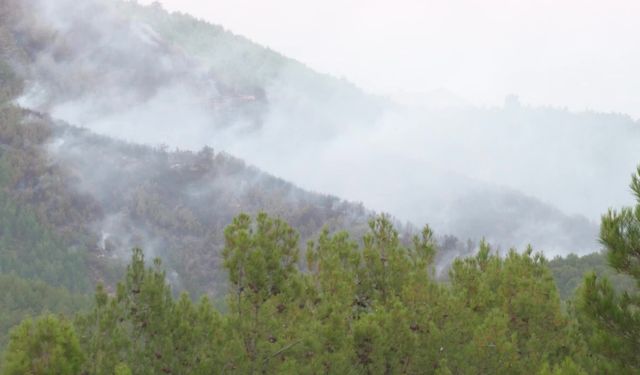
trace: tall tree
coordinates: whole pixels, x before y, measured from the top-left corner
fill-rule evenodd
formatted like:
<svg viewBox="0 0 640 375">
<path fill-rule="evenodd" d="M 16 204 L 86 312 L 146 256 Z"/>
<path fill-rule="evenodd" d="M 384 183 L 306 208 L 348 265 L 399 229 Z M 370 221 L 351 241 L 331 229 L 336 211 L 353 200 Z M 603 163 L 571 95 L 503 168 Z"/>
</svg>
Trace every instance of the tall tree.
<svg viewBox="0 0 640 375">
<path fill-rule="evenodd" d="M 562 311 L 558 292 L 544 257 L 540 254 L 534 254 L 530 248 L 522 254 L 512 250 L 503 257 L 493 253 L 487 243 L 482 243 L 478 254 L 474 257 L 455 261 L 450 272 L 452 291 L 460 305 L 452 313 L 458 331 L 465 332 L 472 338 L 471 342 L 452 355 L 456 360 L 449 363 L 467 366 L 471 363 L 475 368 L 470 372 L 491 373 L 518 373 L 529 374 L 539 371 L 543 363 L 548 362 L 552 365 L 560 363 L 568 356 L 580 356 L 581 348 L 573 338 L 572 328 L 567 316 Z"/>
<path fill-rule="evenodd" d="M 632 177 L 631 188 L 637 200 L 635 207 L 626 207 L 619 210 L 609 210 L 602 218 L 600 234 L 600 241 L 605 247 L 609 264 L 620 273 L 631 276 L 636 281 L 636 291 L 617 293 L 607 278 L 599 278 L 593 273 L 586 277 L 580 292 L 577 306 L 583 329 L 594 354 L 596 363 L 603 373 L 636 373 L 640 371 L 640 303 L 640 294 L 637 289 L 640 285 L 640 167 Z"/>
<path fill-rule="evenodd" d="M 116 368 L 126 366 L 135 374 L 181 373 L 200 374 L 210 374 L 213 368 L 221 368 L 221 347 L 224 340 L 222 329 L 222 319 L 205 297 L 196 307 L 185 293 L 175 302 L 160 261 L 156 259 L 151 267 L 146 267 L 142 250 L 134 249 L 124 280 L 118 287 L 114 296 L 110 296 L 102 286 L 97 287 L 94 310 L 78 318 L 77 322 L 83 346 L 88 354 L 88 360 L 85 366 L 88 372 L 94 374 L 112 374 Z"/>
<path fill-rule="evenodd" d="M 301 313 L 293 308 L 300 299 L 303 290 L 298 268 L 298 234 L 286 223 L 279 219 L 270 218 L 266 213 L 259 213 L 254 222 L 248 215 L 240 214 L 225 231 L 224 266 L 228 270 L 231 290 L 228 300 L 230 310 L 229 323 L 241 345 L 242 349 L 232 366 L 247 373 L 264 372 L 272 373 L 276 371 L 276 363 L 286 362 L 292 348 L 300 342 L 300 331 L 296 330 L 296 322 Z"/>
</svg>

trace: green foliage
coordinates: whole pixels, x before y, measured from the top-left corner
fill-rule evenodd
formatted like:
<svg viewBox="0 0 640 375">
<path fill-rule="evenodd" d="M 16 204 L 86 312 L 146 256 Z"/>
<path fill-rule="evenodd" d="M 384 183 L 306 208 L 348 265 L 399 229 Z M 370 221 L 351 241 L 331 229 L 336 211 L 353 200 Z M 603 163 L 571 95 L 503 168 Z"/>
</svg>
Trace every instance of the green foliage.
<svg viewBox="0 0 640 375">
<path fill-rule="evenodd" d="M 570 254 L 564 257 L 557 257 L 549 261 L 549 267 L 556 282 L 561 299 L 566 301 L 572 298 L 584 280 L 584 276 L 588 273 L 593 272 L 600 278 L 607 278 L 618 292 L 631 291 L 636 287 L 634 279 L 626 275 L 618 273 L 607 262 L 606 253 L 594 253 L 581 256 Z"/>
<path fill-rule="evenodd" d="M 635 348 L 614 330 L 610 337 L 588 317 L 589 309 L 582 304 L 577 322 L 563 310 L 547 260 L 529 249 L 521 254 L 513 250 L 500 257 L 484 242 L 476 256 L 456 260 L 451 268 L 447 285 L 434 280 L 432 266 L 437 246 L 428 227 L 405 246 L 387 216 L 374 217 L 360 243 L 351 240 L 347 232 L 331 233 L 326 229 L 307 246 L 305 265 L 299 261 L 298 233 L 285 222 L 262 213 L 254 218 L 242 213 L 226 228 L 223 261 L 230 281 L 225 314 L 214 308 L 206 297 L 195 303 L 185 294 L 175 298 L 159 259 L 146 266 L 142 250 L 135 248 L 124 278 L 111 293 L 101 285 L 97 288 L 92 312 L 77 315 L 75 327 L 82 350 L 81 358 L 73 351 L 58 351 L 58 362 L 72 364 L 91 374 L 225 373 L 242 374 L 270 373 L 441 374 L 546 374 L 627 373 L 638 367 L 630 362 L 624 365 L 607 359 L 603 347 L 614 348 L 616 356 L 633 356 Z M 37 365 L 41 352 L 12 343 L 25 334 L 14 333 L 6 358 L 6 366 L 24 365 L 29 358 Z M 611 307 L 616 295 L 612 288 L 591 278 L 583 289 L 597 289 L 604 302 L 600 306 Z M 616 319 L 626 318 L 624 309 L 613 310 Z M 615 323 L 633 328 L 633 319 Z M 31 328 L 30 320 L 22 324 Z"/>
<path fill-rule="evenodd" d="M 345 232 L 331 235 L 326 230 L 307 249 L 307 274 L 290 269 L 295 238 L 281 222 L 260 215 L 255 226 L 248 216 L 240 216 L 227 230 L 226 264 L 233 282 L 230 304 L 232 313 L 227 321 L 245 349 L 232 367 L 242 372 L 281 372 L 291 368 L 303 373 L 342 373 L 346 371 L 361 373 L 418 373 L 428 369 L 444 373 L 534 373 L 541 370 L 545 362 L 558 367 L 568 358 L 583 359 L 583 349 L 567 316 L 562 311 L 556 289 L 545 259 L 528 251 L 521 255 L 513 251 L 503 258 L 493 254 L 485 243 L 476 257 L 456 262 L 451 272 L 451 286 L 440 285 L 432 279 L 430 269 L 436 246 L 427 227 L 410 247 L 404 247 L 387 217 L 377 217 L 370 222 L 370 231 L 363 237 L 361 249 Z M 274 287 L 248 270 L 266 270 L 265 254 L 280 254 L 282 261 L 271 269 L 276 281 L 286 272 L 287 286 Z M 274 241 L 270 234 L 280 233 L 281 241 Z M 281 229 L 270 231 L 256 229 L 261 227 Z"/>
<path fill-rule="evenodd" d="M 637 173 L 632 176 L 631 188 L 637 200 L 637 204 L 634 208 L 628 207 L 623 208 L 619 211 L 611 210 L 603 216 L 602 221 L 600 235 L 601 241 L 607 250 L 607 257 L 609 264 L 619 272 L 632 276 L 640 287 L 640 254 L 637 253 L 640 248 L 640 166 Z"/>
<path fill-rule="evenodd" d="M 538 374 L 539 375 L 586 375 L 589 373 L 570 359 L 572 358 L 568 358 L 560 364 L 555 366 L 552 368 L 546 363 Z"/>
<path fill-rule="evenodd" d="M 0 273 L 13 272 L 24 278 L 35 278 L 76 291 L 86 290 L 89 284 L 86 275 L 86 268 L 82 256 L 68 247 L 53 234 L 39 223 L 34 214 L 26 207 L 17 205 L 7 195 L 0 191 Z"/>
<path fill-rule="evenodd" d="M 298 250 L 297 245 L 298 235 L 289 225 L 278 219 L 274 220 L 269 218 L 266 214 L 260 213 L 256 219 L 255 230 L 252 226 L 251 218 L 247 215 L 243 214 L 234 219 L 232 224 L 225 231 L 225 241 L 226 245 L 223 251 L 224 265 L 229 272 L 229 277 L 234 289 L 238 291 L 238 299 L 241 300 L 243 296 L 247 296 L 254 308 L 272 296 L 278 295 L 286 290 L 291 279 L 290 277 L 295 268 L 298 257 Z"/>
<path fill-rule="evenodd" d="M 255 219 L 243 214 L 235 218 L 225 232 L 224 265 L 230 278 L 227 313 L 219 313 L 206 298 L 195 304 L 185 293 L 175 300 L 158 259 L 148 268 L 141 250 L 135 249 L 123 280 L 112 294 L 98 286 L 93 311 L 77 316 L 76 327 L 86 359 L 82 371 L 94 374 L 132 373 L 139 374 L 174 373 L 207 374 L 223 371 L 227 373 L 307 373 L 410 374 L 426 372 L 468 374 L 486 373 L 529 374 L 541 371 L 569 371 L 571 363 L 584 363 L 583 347 L 560 303 L 546 260 L 530 251 L 520 254 L 513 251 L 503 258 L 493 253 L 485 243 L 477 256 L 457 261 L 450 271 L 450 284 L 444 285 L 434 280 L 432 267 L 436 246 L 430 229 L 426 228 L 406 247 L 387 216 L 373 218 L 360 245 L 343 232 L 332 234 L 325 229 L 316 241 L 307 244 L 306 265 L 299 262 L 298 234 L 284 221 L 260 213 Z"/>
<path fill-rule="evenodd" d="M 482 243 L 478 254 L 474 257 L 456 261 L 449 272 L 453 292 L 467 310 L 464 319 L 473 328 L 468 334 L 476 342 L 464 352 L 467 358 L 460 358 L 455 363 L 472 363 L 477 360 L 484 373 L 497 373 L 503 371 L 510 373 L 533 373 L 538 371 L 540 364 L 545 362 L 558 363 L 568 356 L 574 356 L 580 350 L 576 343 L 572 341 L 568 317 L 563 314 L 555 285 L 545 259 L 539 254 L 532 255 L 531 248 L 521 254 L 511 251 L 504 258 L 492 254 L 488 244 Z"/>
<path fill-rule="evenodd" d="M 291 337 L 290 324 L 295 322 L 295 316 L 290 316 L 291 310 L 280 312 L 281 319 L 272 317 L 284 306 L 293 304 L 298 300 L 302 288 L 297 268 L 298 254 L 298 234 L 286 223 L 278 219 L 269 218 L 266 214 L 262 213 L 257 216 L 254 224 L 248 215 L 239 215 L 225 231 L 224 266 L 228 270 L 232 292 L 228 299 L 231 315 L 229 321 L 243 346 L 242 356 L 234 361 L 234 367 L 246 366 L 247 371 L 251 372 L 259 370 L 263 372 L 270 368 L 272 357 L 278 345 L 293 345 L 295 337 Z"/>
<path fill-rule="evenodd" d="M 134 374 L 178 373 L 201 374 L 209 373 L 206 369 L 220 368 L 223 353 L 215 350 L 218 345 L 221 318 L 205 297 L 195 306 L 186 295 L 182 295 L 177 301 L 173 299 L 170 286 L 166 284 L 165 277 L 159 260 L 154 261 L 153 267 L 146 268 L 142 251 L 134 248 L 131 263 L 127 269 L 125 280 L 118 285 L 115 295 L 110 296 L 101 285 L 97 288 L 94 311 L 78 317 L 77 325 L 81 343 L 87 354 L 88 360 L 85 364 L 85 370 L 93 374 L 111 374 L 115 369 L 121 372 L 126 371 L 125 366 Z"/>
<path fill-rule="evenodd" d="M 75 145 L 71 150 L 82 150 L 82 156 L 66 155 L 67 150 L 60 150 L 60 159 L 73 158 L 73 170 L 64 172 L 88 177 L 81 186 L 89 186 L 95 198 L 78 197 L 56 211 L 55 203 L 68 201 L 66 195 L 76 190 L 71 186 L 55 191 L 58 201 L 42 203 L 42 212 L 60 212 L 60 217 L 67 220 L 51 224 L 56 228 L 64 228 L 70 238 L 93 250 L 88 256 L 87 262 L 98 267 L 96 275 L 111 286 L 115 284 L 104 264 L 135 246 L 145 247 L 153 244 L 154 253 L 162 258 L 167 267 L 179 275 L 180 288 L 194 295 L 207 294 L 217 300 L 223 300 L 228 287 L 222 260 L 224 242 L 224 229 L 240 211 L 254 214 L 262 210 L 279 216 L 294 226 L 304 240 L 317 236 L 325 223 L 330 229 L 342 228 L 354 233 L 365 232 L 367 213 L 362 206 L 349 203 L 334 197 L 309 193 L 281 180 L 257 171 L 241 161 L 223 153 L 216 153 L 206 148 L 198 152 L 179 151 L 171 152 L 123 143 L 92 135 L 77 129 L 65 129 L 65 141 Z M 100 174 L 94 173 L 96 160 L 100 161 Z M 52 181 L 70 180 L 63 175 Z M 68 228 L 68 223 L 77 223 L 79 227 Z M 48 192 L 51 188 L 49 184 L 43 190 Z"/>
<path fill-rule="evenodd" d="M 0 274 L 0 306 L 4 306 L 0 311 L 0 352 L 5 347 L 10 329 L 27 317 L 34 316 L 49 312 L 71 316 L 89 305 L 89 299 L 84 296 L 72 294 L 64 288 L 54 287 L 40 281 L 24 279 L 12 274 Z"/>
<path fill-rule="evenodd" d="M 121 363 L 116 366 L 114 374 L 117 375 L 132 375 L 132 373 L 128 366 L 126 365 L 127 364 Z"/>
<path fill-rule="evenodd" d="M 31 184 L 38 180 L 46 180 L 48 174 L 43 171 L 46 162 L 33 145 L 44 141 L 47 131 L 37 124 L 22 125 L 24 118 L 20 109 L 12 106 L 0 108 L 0 120 L 2 124 L 0 132 L 0 177 L 0 273 L 12 272 L 23 278 L 35 278 L 57 286 L 63 286 L 72 291 L 88 290 L 89 284 L 87 276 L 84 254 L 55 233 L 46 223 L 54 217 L 39 214 L 41 202 L 31 201 L 28 196 L 35 190 Z M 53 204 L 46 204 L 50 216 L 58 207 Z M 64 196 L 49 197 L 59 202 Z"/>
<path fill-rule="evenodd" d="M 84 298 L 73 293 L 88 289 L 91 280 L 108 279 L 98 286 L 91 311 L 76 314 L 73 328 L 67 321 L 47 314 L 36 320 L 27 319 L 14 330 L 2 364 L 3 373 L 180 374 L 245 373 L 382 374 L 534 374 L 637 373 L 640 324 L 637 288 L 640 277 L 640 183 L 637 175 L 631 184 L 639 200 L 638 207 L 609 212 L 603 219 L 601 236 L 610 266 L 628 277 L 609 282 L 602 277 L 612 273 L 597 256 L 548 261 L 530 250 L 498 256 L 484 243 L 476 256 L 455 261 L 446 284 L 433 279 L 433 264 L 437 246 L 428 226 L 411 241 L 403 241 L 387 216 L 374 217 L 361 241 L 353 241 L 347 232 L 332 233 L 338 227 L 361 233 L 365 209 L 334 198 L 306 193 L 280 180 L 255 171 L 237 159 L 205 149 L 198 153 L 158 150 L 124 144 L 53 124 L 43 116 L 10 104 L 22 91 L 22 78 L 13 68 L 23 65 L 56 38 L 64 38 L 30 16 L 30 2 L 8 0 L 0 3 L 0 322 L 2 331 L 26 316 L 51 311 L 68 315 L 84 306 Z M 368 106 L 373 102 L 345 83 L 316 75 L 297 63 L 189 16 L 167 13 L 157 6 L 143 7 L 131 2 L 118 2 L 135 19 L 150 24 L 163 38 L 169 51 L 176 47 L 203 61 L 222 98 L 247 102 L 235 106 L 260 121 L 267 99 L 263 88 L 284 77 L 279 100 L 294 105 L 332 100 L 337 111 L 376 113 Z M 113 249 L 128 246 L 128 238 L 151 237 L 161 244 L 157 249 L 180 276 L 183 289 L 217 295 L 229 287 L 223 314 L 205 296 L 195 303 L 186 293 L 177 297 L 159 260 L 147 266 L 142 251 L 136 248 L 121 283 L 113 287 L 108 259 Z M 84 153 L 71 172 L 51 161 L 44 151 L 54 132 L 65 133 Z M 82 183 L 100 185 L 101 197 L 84 197 L 69 186 L 70 175 L 93 170 L 97 159 L 106 177 Z M 125 217 L 121 226 L 130 230 L 96 245 L 98 235 L 87 227 L 111 216 Z M 551 275 L 553 271 L 563 298 L 568 298 L 588 267 L 596 271 L 585 279 L 575 304 L 562 305 Z M 94 89 L 92 80 L 78 80 L 73 76 L 51 81 L 67 91 Z M 324 113 L 291 110 L 322 124 L 336 121 Z M 253 213 L 264 209 L 281 217 L 239 215 L 222 234 L 222 227 L 241 210 Z M 300 261 L 299 239 L 316 238 L 307 245 L 305 265 Z M 535 217 L 552 218 L 557 214 L 544 207 L 535 212 Z M 499 212 L 499 222 L 503 228 L 512 228 L 512 219 Z M 323 223 L 328 226 L 317 236 Z"/>
<path fill-rule="evenodd" d="M 51 178 L 55 172 L 48 167 L 37 146 L 46 139 L 48 132 L 41 124 L 28 122 L 22 110 L 12 105 L 7 105 L 0 108 L 0 191 L 0 300 L 3 307 L 0 311 L 0 349 L 6 344 L 8 330 L 22 319 L 48 311 L 67 314 L 73 314 L 87 304 L 83 297 L 71 294 L 90 290 L 85 254 L 79 246 L 71 244 L 62 233 L 55 230 L 51 224 L 59 207 L 51 202 L 60 202 L 66 195 L 54 193 L 56 184 L 50 182 L 60 180 Z M 39 184 L 46 182 L 54 194 L 43 194 Z M 70 222 L 68 215 L 64 221 Z"/>
<path fill-rule="evenodd" d="M 578 295 L 577 308 L 578 317 L 585 337 L 594 355 L 595 366 L 603 373 L 636 373 L 640 367 L 640 359 L 637 355 L 640 351 L 640 294 L 637 288 L 640 284 L 640 215 L 640 167 L 632 179 L 631 187 L 637 199 L 637 204 L 634 208 L 626 207 L 619 211 L 611 210 L 602 217 L 600 239 L 607 252 L 607 259 L 610 265 L 619 272 L 633 278 L 637 286 L 631 291 L 617 292 L 607 278 L 600 278 L 593 273 L 586 277 Z"/>
<path fill-rule="evenodd" d="M 27 319 L 12 331 L 10 342 L 6 351 L 2 371 L 3 375 L 19 375 L 30 374 L 34 375 L 57 374 L 78 374 L 83 361 L 83 355 L 77 338 L 71 324 L 52 315 L 45 315 L 35 320 Z"/>
</svg>

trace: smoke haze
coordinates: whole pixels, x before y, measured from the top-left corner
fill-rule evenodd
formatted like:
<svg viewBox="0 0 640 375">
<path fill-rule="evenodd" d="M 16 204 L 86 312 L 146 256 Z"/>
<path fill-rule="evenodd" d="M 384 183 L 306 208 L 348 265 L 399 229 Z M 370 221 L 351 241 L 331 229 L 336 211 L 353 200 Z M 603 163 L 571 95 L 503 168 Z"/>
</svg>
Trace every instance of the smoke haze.
<svg viewBox="0 0 640 375">
<path fill-rule="evenodd" d="M 604 2 L 596 0 L 522 0 L 514 1 L 492 0 L 479 1 L 473 0 L 401 0 L 391 3 L 378 0 L 303 2 L 292 0 L 274 0 L 257 3 L 251 0 L 224 1 L 162 0 L 162 4 L 171 10 L 186 12 L 224 26 L 307 64 L 320 71 L 346 77 L 369 91 L 383 94 L 426 93 L 442 88 L 452 91 L 478 106 L 499 106 L 506 95 L 517 92 L 528 105 L 566 107 L 576 111 L 591 110 L 626 113 L 637 119 L 640 115 L 640 99 L 636 89 L 640 83 L 636 67 L 640 65 L 640 54 L 636 48 L 640 43 L 640 3 L 632 0 L 613 0 Z M 139 0 L 145 5 L 155 0 Z"/>
<path fill-rule="evenodd" d="M 526 103 L 565 105 L 575 108 L 627 109 L 632 114 L 633 95 L 626 95 L 637 74 L 623 74 L 630 79 L 617 92 L 623 99 L 590 106 L 592 90 L 577 89 L 571 82 L 576 75 L 568 75 L 562 84 L 574 87 L 571 91 L 558 91 L 548 102 L 539 99 L 554 88 L 527 71 L 539 65 L 548 71 L 567 72 L 562 63 L 572 65 L 584 50 L 566 51 L 569 57 L 553 66 L 553 50 L 534 58 L 535 50 L 503 61 L 486 79 L 483 72 L 492 62 L 480 59 L 470 68 L 471 59 L 465 54 L 449 54 L 456 68 L 443 76 L 452 77 L 456 71 L 465 85 L 432 83 L 423 87 L 445 86 L 457 92 L 442 90 L 427 96 L 407 94 L 396 100 L 365 94 L 346 81 L 320 75 L 298 63 L 228 33 L 217 31 L 209 36 L 213 47 L 199 49 L 181 42 L 181 31 L 172 30 L 170 21 L 166 31 L 154 29 L 153 21 L 121 10 L 135 5 L 105 1 L 88 2 L 82 7 L 72 7 L 63 0 L 39 2 L 40 17 L 56 30 L 56 42 L 37 52 L 27 95 L 20 99 L 21 105 L 50 113 L 54 117 L 111 137 L 142 144 L 194 150 L 207 146 L 236 156 L 261 169 L 312 191 L 333 194 L 419 225 L 430 223 L 438 232 L 476 239 L 484 236 L 504 247 L 531 244 L 550 254 L 596 250 L 597 218 L 609 207 L 632 203 L 627 187 L 630 174 L 640 160 L 640 125 L 631 116 L 528 106 L 515 97 L 489 107 L 471 105 L 456 94 L 469 86 L 490 88 L 461 93 L 464 98 L 488 97 L 491 104 L 512 90 L 525 93 Z M 370 77 L 377 68 L 352 78 L 367 87 L 388 86 L 390 82 L 407 83 L 410 78 L 380 74 L 380 84 Z M 440 48 L 465 50 L 464 32 L 435 39 Z M 426 76 L 397 64 L 394 70 L 416 75 L 416 82 L 425 82 L 442 71 L 425 64 Z M 528 81 L 520 86 L 504 86 L 499 82 L 511 79 L 521 67 Z M 384 44 L 379 47 L 395 61 L 412 59 Z M 595 67 L 578 65 L 593 80 L 609 79 L 598 75 Z M 227 80 L 235 74 L 251 82 L 232 85 Z M 367 19 L 375 19 L 384 8 L 378 3 Z M 308 48 L 323 48 L 310 39 Z M 488 36 L 503 32 L 496 28 Z M 550 44 L 550 51 L 562 45 Z M 437 5 L 439 12 L 450 12 Z M 409 92 L 417 87 L 404 86 Z"/>
</svg>

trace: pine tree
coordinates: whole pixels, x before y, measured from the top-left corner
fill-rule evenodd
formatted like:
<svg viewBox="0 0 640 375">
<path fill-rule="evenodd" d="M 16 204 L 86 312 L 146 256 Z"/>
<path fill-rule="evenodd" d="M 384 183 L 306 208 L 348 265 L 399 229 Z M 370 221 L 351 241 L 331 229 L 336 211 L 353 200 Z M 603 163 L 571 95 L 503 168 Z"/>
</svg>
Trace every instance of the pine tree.
<svg viewBox="0 0 640 375">
<path fill-rule="evenodd" d="M 226 321 L 211 304 L 208 298 L 204 297 L 195 305 L 185 292 L 175 301 L 160 261 L 155 259 L 152 267 L 146 267 L 142 250 L 134 249 L 124 280 L 118 287 L 114 296 L 109 296 L 101 285 L 97 287 L 94 311 L 77 318 L 77 324 L 88 359 L 85 365 L 86 372 L 93 374 L 108 374 L 126 369 L 136 374 L 190 374 L 199 375 L 214 373 L 225 366 L 236 349 L 227 328 Z"/>
<path fill-rule="evenodd" d="M 225 231 L 224 264 L 229 273 L 231 291 L 228 301 L 231 313 L 229 321 L 243 349 L 240 356 L 236 358 L 232 366 L 245 373 L 266 372 L 270 373 L 277 372 L 278 363 L 286 362 L 293 348 L 301 342 L 300 332 L 295 329 L 296 318 L 301 314 L 295 310 L 302 293 L 302 285 L 298 270 L 298 235 L 285 221 L 271 218 L 264 213 L 259 213 L 254 222 L 248 215 L 240 214 Z"/>
<path fill-rule="evenodd" d="M 598 367 L 604 373 L 635 373 L 640 371 L 640 301 L 640 292 L 631 292 L 617 293 L 607 278 L 599 278 L 593 273 L 586 277 L 579 293 L 577 306 L 582 327 Z M 626 207 L 619 210 L 610 210 L 602 218 L 600 234 L 600 241 L 606 248 L 608 262 L 614 269 L 635 279 L 636 287 L 640 287 L 640 166 L 637 173 L 632 176 L 631 188 L 637 200 L 636 207 Z"/>
<path fill-rule="evenodd" d="M 504 257 L 494 254 L 486 243 L 482 243 L 478 254 L 474 257 L 455 261 L 450 272 L 452 291 L 459 305 L 453 312 L 456 329 L 453 336 L 465 331 L 474 339 L 455 354 L 456 359 L 449 362 L 451 371 L 459 364 L 476 366 L 472 372 L 487 373 L 519 373 L 528 374 L 537 372 L 546 360 L 552 365 L 560 363 L 568 356 L 577 356 L 581 349 L 578 342 L 574 342 L 570 322 L 562 310 L 558 293 L 545 259 L 541 254 L 534 254 L 530 248 L 522 254 L 512 250 Z"/>
<path fill-rule="evenodd" d="M 83 361 L 83 355 L 79 343 L 72 325 L 65 320 L 52 315 L 45 315 L 35 320 L 27 319 L 12 331 L 10 341 L 5 354 L 2 375 L 22 375 L 26 374 L 37 375 L 78 374 Z"/>
</svg>

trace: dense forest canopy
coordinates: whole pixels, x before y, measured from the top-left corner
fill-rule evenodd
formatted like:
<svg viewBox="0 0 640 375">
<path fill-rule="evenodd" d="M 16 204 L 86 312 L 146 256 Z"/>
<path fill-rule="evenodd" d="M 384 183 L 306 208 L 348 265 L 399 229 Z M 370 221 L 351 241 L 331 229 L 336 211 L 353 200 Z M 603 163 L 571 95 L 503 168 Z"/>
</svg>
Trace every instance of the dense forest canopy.
<svg viewBox="0 0 640 375">
<path fill-rule="evenodd" d="M 568 214 L 554 205 L 511 188 L 484 184 L 467 176 L 454 177 L 423 169 L 425 164 L 391 156 L 380 162 L 370 188 L 404 176 L 415 184 L 409 191 L 400 189 L 384 200 L 397 201 L 420 222 L 435 212 L 447 218 L 452 234 L 414 225 L 374 211 L 362 204 L 305 189 L 260 169 L 220 148 L 201 147 L 212 134 L 226 142 L 267 134 L 274 125 L 273 116 L 295 126 L 279 128 L 290 142 L 272 152 L 305 167 L 307 179 L 329 179 L 303 156 L 296 160 L 286 151 L 301 147 L 323 160 L 315 147 L 339 151 L 334 137 L 355 133 L 391 108 L 393 120 L 407 125 L 400 130 L 427 136 L 390 102 L 361 92 L 346 81 L 317 74 L 305 66 L 218 27 L 182 14 L 170 14 L 157 5 L 144 7 L 133 2 L 0 0 L 0 353 L 0 374 L 209 374 L 213 373 L 408 374 L 627 374 L 639 373 L 640 326 L 639 321 L 640 169 L 631 182 L 637 205 L 604 213 L 600 227 L 585 216 Z M 588 175 L 598 175 L 615 162 L 635 156 L 638 124 L 624 116 L 568 112 L 549 108 L 526 108 L 512 104 L 504 108 L 420 113 L 419 118 L 459 128 L 486 144 L 490 126 L 505 129 L 518 149 L 519 138 L 560 122 L 564 133 L 587 128 L 582 145 L 596 147 Z M 168 142 L 187 131 L 176 124 L 195 123 L 203 125 L 183 147 L 146 141 L 146 133 Z M 427 198 L 408 204 L 407 197 L 436 195 L 439 177 L 449 182 L 452 200 L 431 205 Z M 434 137 L 437 154 L 450 155 L 456 144 L 451 137 Z M 618 134 L 601 142 L 595 129 L 605 122 Z M 481 154 L 489 160 L 509 155 L 499 143 L 495 153 Z M 536 140 L 561 147 L 566 138 Z M 310 134 L 323 142 L 313 145 L 299 138 Z M 334 184 L 351 184 L 355 178 L 344 174 Z M 627 142 L 614 150 L 607 149 L 621 136 Z M 60 17 L 59 5 L 78 5 Z M 569 164 L 585 155 L 574 150 Z M 335 170 L 358 169 L 348 164 Z"/>
<path fill-rule="evenodd" d="M 637 288 L 619 295 L 605 277 L 587 276 L 570 309 L 564 309 L 547 260 L 529 248 L 521 254 L 513 250 L 501 257 L 483 242 L 477 255 L 454 261 L 445 284 L 435 280 L 433 262 L 437 247 L 431 230 L 426 226 L 406 247 L 386 215 L 373 218 L 359 245 L 345 231 L 331 235 L 326 229 L 301 252 L 298 233 L 282 220 L 260 213 L 255 218 L 241 214 L 224 231 L 223 263 L 229 278 L 225 310 L 217 310 L 206 296 L 195 302 L 186 294 L 175 297 L 159 258 L 147 267 L 142 249 L 134 249 L 127 271 L 114 293 L 108 293 L 101 284 L 97 288 L 91 309 L 66 318 L 49 315 L 24 321 L 12 331 L 2 367 L 5 374 L 86 373 L 102 374 L 123 373 L 147 374 L 164 373 L 208 374 L 213 373 L 421 373 L 596 374 L 637 372 L 638 321 Z M 635 249 L 640 218 L 640 180 L 634 180 L 639 202 L 635 210 L 627 209 L 604 216 L 601 236 L 612 267 L 638 280 Z"/>
</svg>

